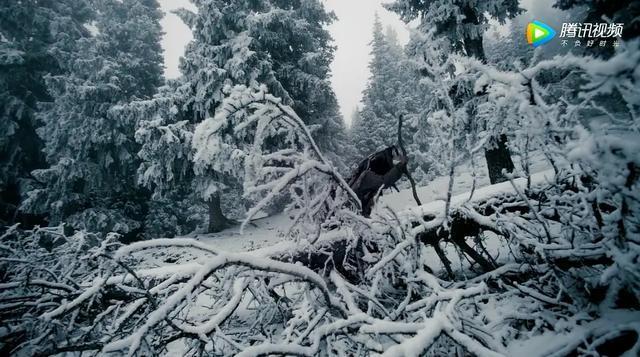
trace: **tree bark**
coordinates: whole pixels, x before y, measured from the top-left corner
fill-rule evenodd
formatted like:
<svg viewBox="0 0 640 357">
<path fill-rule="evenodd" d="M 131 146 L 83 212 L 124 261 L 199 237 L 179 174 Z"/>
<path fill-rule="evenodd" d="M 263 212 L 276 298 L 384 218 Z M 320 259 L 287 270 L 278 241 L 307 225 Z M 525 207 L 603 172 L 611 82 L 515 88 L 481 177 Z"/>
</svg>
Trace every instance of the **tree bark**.
<svg viewBox="0 0 640 357">
<path fill-rule="evenodd" d="M 231 221 L 227 218 L 224 215 L 221 208 L 221 202 L 220 193 L 215 193 L 207 202 L 209 212 L 208 233 L 214 233 L 219 232 L 227 228 L 231 225 Z"/>
<path fill-rule="evenodd" d="M 506 181 L 508 180 L 502 173 L 503 168 L 508 172 L 513 172 L 514 166 L 508 146 L 507 136 L 503 134 L 493 138 L 497 143 L 496 147 L 485 151 L 485 157 L 488 169 L 490 183 L 494 184 Z M 476 58 L 486 64 L 486 57 L 483 46 L 483 39 L 481 35 L 477 37 L 464 37 L 464 47 L 467 55 Z M 464 22 L 473 24 L 479 27 L 480 23 L 479 15 L 473 7 L 468 6 L 463 8 L 463 12 L 465 16 Z"/>
<path fill-rule="evenodd" d="M 507 145 L 507 135 L 503 134 L 496 138 L 497 142 L 494 148 L 485 150 L 485 157 L 489 175 L 490 183 L 494 184 L 506 181 L 508 180 L 502 172 L 503 169 L 510 173 L 514 171 L 514 166 L 509 149 Z"/>
</svg>

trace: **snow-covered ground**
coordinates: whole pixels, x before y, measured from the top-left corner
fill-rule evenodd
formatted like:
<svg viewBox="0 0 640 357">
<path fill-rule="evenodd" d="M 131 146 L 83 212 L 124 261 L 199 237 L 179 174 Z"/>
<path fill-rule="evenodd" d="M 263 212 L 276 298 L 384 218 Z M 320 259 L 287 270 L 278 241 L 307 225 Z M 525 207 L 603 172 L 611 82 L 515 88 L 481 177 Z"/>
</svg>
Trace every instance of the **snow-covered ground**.
<svg viewBox="0 0 640 357">
<path fill-rule="evenodd" d="M 288 214 L 284 213 L 278 215 L 256 219 L 246 226 L 242 234 L 238 225 L 216 234 L 193 234 L 184 238 L 193 238 L 214 248 L 218 251 L 247 253 L 260 257 L 268 256 L 271 252 L 289 250 L 295 243 L 287 238 L 292 221 Z M 200 266 L 213 258 L 212 254 L 192 249 L 181 249 L 171 248 L 171 251 L 157 252 L 148 257 L 143 260 L 149 265 L 149 271 L 167 270 L 175 273 L 181 270 Z M 425 185 L 418 188 L 418 193 L 423 203 L 423 207 L 437 207 L 446 198 L 449 181 L 449 177 L 438 177 Z M 410 189 L 404 189 L 399 192 L 387 190 L 377 204 L 376 209 L 381 210 L 389 207 L 397 211 L 404 211 L 416 206 Z M 456 171 L 452 194 L 456 197 L 452 201 L 466 201 L 473 184 L 473 176 L 471 166 L 466 164 L 460 166 Z M 508 259 L 509 251 L 495 234 L 487 233 L 483 244 L 498 262 Z M 469 268 L 469 262 L 462 257 L 452 244 L 443 244 L 442 248 L 450 260 L 453 270 L 465 273 Z M 444 268 L 432 247 L 424 247 L 422 254 L 423 264 L 428 267 L 435 273 L 440 273 Z M 480 195 L 488 189 L 489 183 L 485 167 L 478 165 L 476 177 L 476 194 Z M 193 307 L 192 314 L 208 311 L 205 307 L 214 303 L 215 299 L 200 296 L 200 300 Z M 539 154 L 532 165 L 532 173 L 539 172 L 543 176 L 549 168 Z M 169 345 L 170 354 L 181 354 L 185 347 L 180 341 Z M 516 355 L 531 348 L 531 344 L 512 346 Z M 240 303 L 240 311 L 248 311 L 252 309 L 247 300 Z M 237 324 L 251 323 L 238 316 Z M 239 316 L 245 315 L 241 312 Z"/>
<path fill-rule="evenodd" d="M 230 228 L 218 233 L 206 234 L 199 234 L 188 236 L 216 247 L 221 250 L 232 252 L 244 252 L 251 251 L 276 244 L 285 238 L 292 223 L 292 221 L 287 214 L 278 214 L 278 215 L 256 219 L 246 226 L 241 235 L 239 226 Z"/>
<path fill-rule="evenodd" d="M 294 243 L 287 241 L 287 235 L 292 223 L 288 213 L 278 215 L 257 219 L 248 224 L 241 235 L 239 227 L 233 227 L 219 233 L 211 234 L 197 234 L 188 236 L 226 252 L 249 252 L 253 251 L 258 255 L 264 255 L 271 250 L 282 250 Z M 382 209 L 387 206 L 399 212 L 416 206 L 411 190 L 407 188 L 399 191 L 387 190 L 377 204 L 376 209 Z M 436 178 L 417 190 L 423 205 L 440 200 L 446 200 L 449 177 L 444 176 Z M 453 196 L 462 195 L 467 195 L 473 185 L 473 168 L 468 162 L 457 167 L 452 192 Z M 508 248 L 503 247 L 494 235 L 487 232 L 484 243 L 487 249 L 498 261 L 508 255 Z M 468 267 L 468 262 L 460 257 L 454 246 L 446 243 L 443 248 L 455 269 Z M 438 257 L 431 247 L 425 247 L 423 254 L 424 264 L 435 272 L 439 272 L 442 268 Z M 483 158 L 478 156 L 476 170 L 476 189 L 488 186 L 489 182 Z M 541 153 L 536 153 L 532 158 L 531 173 L 539 173 L 551 169 Z M 519 168 L 519 161 L 516 156 L 514 162 Z"/>
<path fill-rule="evenodd" d="M 417 189 L 418 195 L 422 203 L 426 203 L 437 200 L 446 200 L 449 178 L 448 176 L 439 176 L 427 184 Z M 380 202 L 387 205 L 397 211 L 400 211 L 416 205 L 411 190 L 407 188 L 397 192 L 389 190 L 389 192 L 382 196 Z M 456 195 L 471 191 L 474 180 L 472 167 L 469 163 L 465 163 L 456 168 L 452 194 Z M 490 184 L 484 159 L 481 155 L 476 158 L 476 188 L 486 186 Z M 544 158 L 542 154 L 538 152 L 532 155 L 530 172 L 533 173 L 545 171 L 551 168 Z M 514 156 L 514 163 L 516 166 L 517 174 L 524 176 L 520 167 L 520 160 Z"/>
</svg>

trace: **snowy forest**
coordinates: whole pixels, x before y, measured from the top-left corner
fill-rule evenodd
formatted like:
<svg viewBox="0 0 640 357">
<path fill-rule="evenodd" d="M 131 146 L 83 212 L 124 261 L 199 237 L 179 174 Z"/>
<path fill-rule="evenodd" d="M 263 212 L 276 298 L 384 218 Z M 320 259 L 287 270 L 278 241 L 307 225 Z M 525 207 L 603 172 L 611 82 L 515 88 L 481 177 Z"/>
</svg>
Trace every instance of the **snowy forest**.
<svg viewBox="0 0 640 357">
<path fill-rule="evenodd" d="M 526 43 L 527 12 L 520 0 L 387 0 L 383 6 L 411 28 L 407 44 L 377 17 L 371 32 L 369 75 L 360 106 L 344 119 L 330 78 L 336 47 L 328 26 L 339 20 L 323 0 L 189 0 L 193 7 L 173 11 L 194 34 L 180 60 L 180 77 L 165 79 L 161 21 L 165 15 L 157 0 L 4 0 L 0 2 L 0 356 L 640 356 L 640 2 L 631 0 L 551 0 L 576 23 L 625 24 L 614 45 L 549 50 Z"/>
</svg>

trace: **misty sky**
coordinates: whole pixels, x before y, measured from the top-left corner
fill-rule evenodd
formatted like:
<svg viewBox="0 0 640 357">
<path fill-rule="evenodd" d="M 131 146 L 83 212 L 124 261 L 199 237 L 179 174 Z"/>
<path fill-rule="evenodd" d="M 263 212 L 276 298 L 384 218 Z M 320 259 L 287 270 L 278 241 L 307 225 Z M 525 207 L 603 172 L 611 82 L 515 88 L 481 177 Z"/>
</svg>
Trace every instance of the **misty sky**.
<svg viewBox="0 0 640 357">
<path fill-rule="evenodd" d="M 408 41 L 409 35 L 408 27 L 394 14 L 384 9 L 381 4 L 392 0 L 322 0 L 326 7 L 336 13 L 338 19 L 329 29 L 335 41 L 337 48 L 334 61 L 331 67 L 332 73 L 332 84 L 338 99 L 345 122 L 350 123 L 352 113 L 359 104 L 369 75 L 368 64 L 370 60 L 370 46 L 374 17 L 377 12 L 384 26 L 391 26 L 397 31 L 400 42 L 404 44 Z M 174 9 L 184 7 L 195 10 L 194 6 L 186 0 L 158 0 L 166 14 L 162 22 L 165 33 L 162 45 L 165 51 L 165 73 L 168 78 L 176 78 L 180 74 L 178 68 L 179 58 L 183 55 L 185 46 L 192 38 L 190 31 L 176 15 L 169 12 Z M 555 0 L 523 0 L 520 5 L 528 10 L 527 18 L 549 21 L 553 19 L 560 21 L 559 12 L 550 6 Z"/>
</svg>

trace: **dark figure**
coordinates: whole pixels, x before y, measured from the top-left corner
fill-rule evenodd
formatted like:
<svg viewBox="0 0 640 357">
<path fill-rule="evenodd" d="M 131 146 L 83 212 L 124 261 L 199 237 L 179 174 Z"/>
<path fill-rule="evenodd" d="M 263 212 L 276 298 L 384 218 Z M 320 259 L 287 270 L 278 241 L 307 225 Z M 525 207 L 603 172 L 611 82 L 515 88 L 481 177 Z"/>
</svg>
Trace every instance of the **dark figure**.
<svg viewBox="0 0 640 357">
<path fill-rule="evenodd" d="M 362 205 L 362 216 L 369 217 L 375 202 L 375 197 L 380 189 L 392 187 L 396 188 L 395 184 L 401 177 L 406 170 L 407 160 L 403 157 L 394 145 L 381 151 L 374 153 L 360 163 L 357 169 L 353 175 L 349 180 L 349 184 L 360 200 Z M 399 162 L 394 164 L 394 159 Z"/>
</svg>

